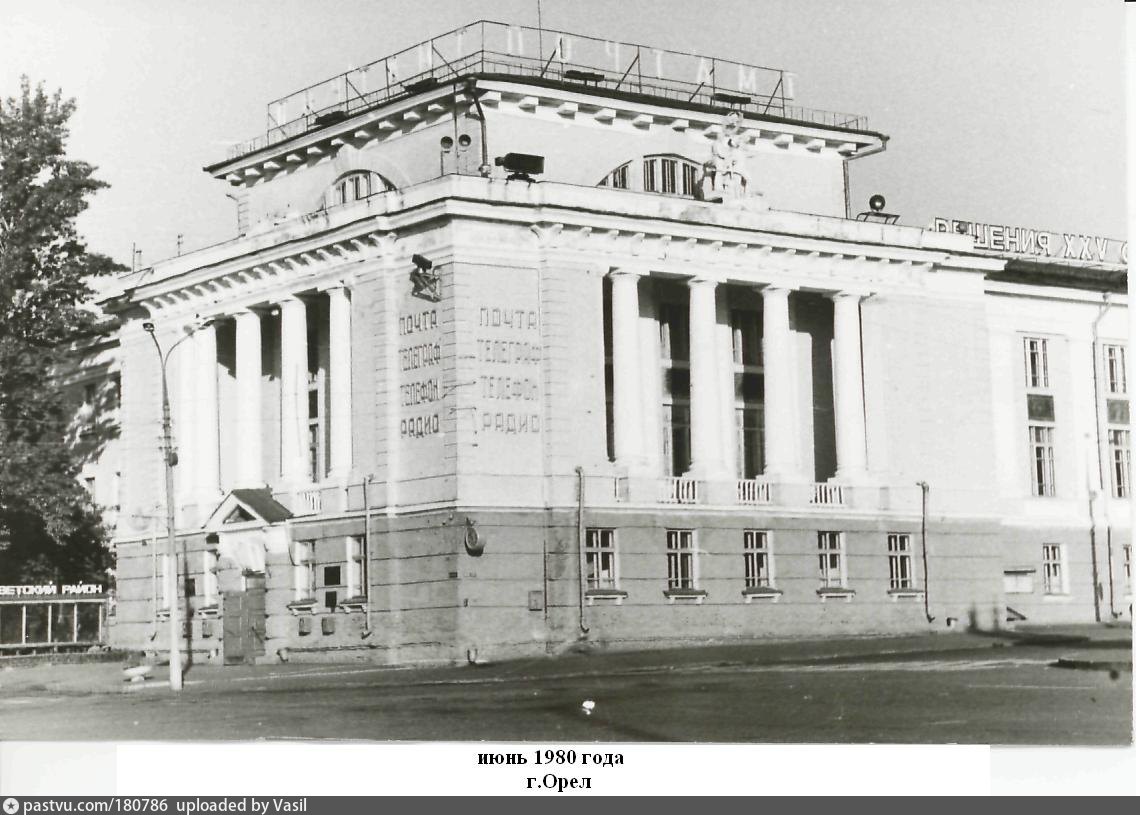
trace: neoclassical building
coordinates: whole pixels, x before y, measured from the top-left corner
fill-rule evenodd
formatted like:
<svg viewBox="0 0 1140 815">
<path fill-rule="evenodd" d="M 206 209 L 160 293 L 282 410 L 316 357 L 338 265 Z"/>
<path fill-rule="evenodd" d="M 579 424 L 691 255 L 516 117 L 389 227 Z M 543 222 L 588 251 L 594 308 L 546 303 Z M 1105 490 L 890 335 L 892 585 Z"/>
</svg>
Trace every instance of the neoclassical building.
<svg viewBox="0 0 1140 815">
<path fill-rule="evenodd" d="M 478 22 L 270 104 L 266 133 L 207 169 L 238 203 L 239 236 L 126 276 L 107 306 L 120 317 L 116 370 L 121 381 L 115 643 L 153 649 L 171 601 L 190 610 L 188 637 L 197 659 L 365 659 L 383 662 L 480 660 L 558 651 L 583 639 L 604 648 L 660 646 L 776 636 L 942 630 L 1016 622 L 1089 621 L 1131 614 L 1130 482 L 1125 247 L 1084 236 L 1039 239 L 946 220 L 921 229 L 849 203 L 846 165 L 887 145 L 862 117 L 797 107 L 785 72 L 639 46 Z M 177 589 L 163 546 L 162 372 L 150 330 L 165 354 L 176 450 Z"/>
</svg>

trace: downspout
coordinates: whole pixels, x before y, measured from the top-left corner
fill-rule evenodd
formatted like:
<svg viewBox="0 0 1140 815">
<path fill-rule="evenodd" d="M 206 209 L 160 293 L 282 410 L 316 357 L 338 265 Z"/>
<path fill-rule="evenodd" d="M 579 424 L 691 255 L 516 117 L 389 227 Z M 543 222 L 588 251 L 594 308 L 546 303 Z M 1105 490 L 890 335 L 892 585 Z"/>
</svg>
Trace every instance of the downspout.
<svg viewBox="0 0 1140 815">
<path fill-rule="evenodd" d="M 584 635 L 589 633 L 589 629 L 585 623 L 585 559 L 584 544 L 585 538 L 584 515 L 584 469 L 580 466 L 576 466 L 578 492 L 577 515 L 578 584 L 579 604 L 579 624 L 580 632 Z"/>
<path fill-rule="evenodd" d="M 363 587 L 366 598 L 365 631 L 361 638 L 366 639 L 373 634 L 371 587 L 372 577 L 371 563 L 372 558 L 371 533 L 371 514 L 370 485 L 374 477 L 370 474 L 363 479 L 364 517 L 365 582 L 369 584 Z"/>
<path fill-rule="evenodd" d="M 932 623 L 935 619 L 930 612 L 930 594 L 928 560 L 927 543 L 927 525 L 929 484 L 923 480 L 917 483 L 922 492 L 921 509 L 921 537 L 923 572 L 923 587 L 924 609 L 926 617 L 928 623 Z"/>
<path fill-rule="evenodd" d="M 1109 310 L 1111 294 L 1107 292 L 1102 292 L 1103 303 L 1092 325 L 1092 368 L 1094 392 L 1094 414 L 1096 434 L 1097 492 L 1105 499 L 1105 487 L 1103 449 L 1104 440 L 1101 422 L 1102 398 L 1099 371 L 1099 324 Z M 1101 622 L 1100 603 L 1100 589 L 1098 563 L 1096 549 L 1096 528 L 1095 497 L 1090 483 L 1089 507 L 1090 523 L 1090 543 L 1092 558 L 1092 572 L 1094 595 L 1094 613 L 1096 622 Z M 1106 536 L 1109 548 L 1108 555 L 1110 614 L 1115 618 L 1117 614 L 1114 608 L 1114 590 L 1112 572 L 1111 538 L 1110 533 Z M 1106 528 L 1108 523 L 1106 511 Z"/>
<path fill-rule="evenodd" d="M 480 173 L 489 179 L 491 172 L 487 140 L 487 128 L 485 114 L 480 101 L 477 89 L 477 82 L 473 79 L 469 79 L 466 85 L 467 90 L 471 93 L 478 113 L 480 123 L 481 143 L 481 158 Z"/>
</svg>

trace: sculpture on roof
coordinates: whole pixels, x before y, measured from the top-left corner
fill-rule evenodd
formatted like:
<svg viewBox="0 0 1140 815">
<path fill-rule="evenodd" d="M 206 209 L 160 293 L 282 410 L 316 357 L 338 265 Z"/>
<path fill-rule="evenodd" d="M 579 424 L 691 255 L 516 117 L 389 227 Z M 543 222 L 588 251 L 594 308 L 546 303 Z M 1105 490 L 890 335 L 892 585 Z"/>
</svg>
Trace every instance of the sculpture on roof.
<svg viewBox="0 0 1140 815">
<path fill-rule="evenodd" d="M 748 179 L 744 170 L 744 151 L 745 141 L 739 113 L 731 112 L 724 119 L 717 138 L 712 145 L 711 158 L 705 162 L 701 186 L 703 200 L 715 202 L 726 202 L 743 200 L 748 194 Z"/>
</svg>

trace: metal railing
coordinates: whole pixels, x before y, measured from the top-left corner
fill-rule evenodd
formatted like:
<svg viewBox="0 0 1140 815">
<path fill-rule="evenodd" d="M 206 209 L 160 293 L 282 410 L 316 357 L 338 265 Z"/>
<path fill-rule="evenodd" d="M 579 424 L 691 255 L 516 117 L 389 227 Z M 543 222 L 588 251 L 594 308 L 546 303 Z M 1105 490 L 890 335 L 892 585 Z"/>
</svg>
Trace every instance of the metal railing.
<svg viewBox="0 0 1140 815">
<path fill-rule="evenodd" d="M 857 130 L 867 129 L 866 117 L 855 114 L 810 109 L 789 104 L 793 100 L 792 75 L 780 69 L 565 32 L 479 20 L 272 101 L 268 105 L 266 134 L 232 147 L 227 158 L 232 159 L 288 139 L 324 123 L 324 117 L 337 114 L 350 116 L 394 98 L 474 74 L 501 74 L 578 84 L 585 89 L 620 91 L 688 103 L 711 104 L 753 114 L 778 117 L 806 123 Z"/>
</svg>

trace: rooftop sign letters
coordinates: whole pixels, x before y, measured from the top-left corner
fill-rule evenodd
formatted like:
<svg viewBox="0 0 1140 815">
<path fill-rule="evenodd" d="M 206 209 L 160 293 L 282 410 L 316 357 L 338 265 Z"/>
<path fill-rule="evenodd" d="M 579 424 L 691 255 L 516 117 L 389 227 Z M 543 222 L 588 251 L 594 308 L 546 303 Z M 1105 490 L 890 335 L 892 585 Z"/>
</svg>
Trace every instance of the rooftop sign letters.
<svg viewBox="0 0 1140 815">
<path fill-rule="evenodd" d="M 103 588 L 102 584 L 86 583 L 79 584 L 46 584 L 24 585 L 0 585 L 0 598 L 9 597 L 43 597 L 66 596 L 99 595 L 103 593 Z"/>
<path fill-rule="evenodd" d="M 1128 262 L 1128 242 L 1102 237 L 1071 233 L 1057 233 L 1021 227 L 987 224 L 942 218 L 935 218 L 930 227 L 934 232 L 968 234 L 973 237 L 975 247 L 979 250 L 1018 255 L 1029 255 L 1047 258 L 1101 263 L 1124 264 Z"/>
</svg>

